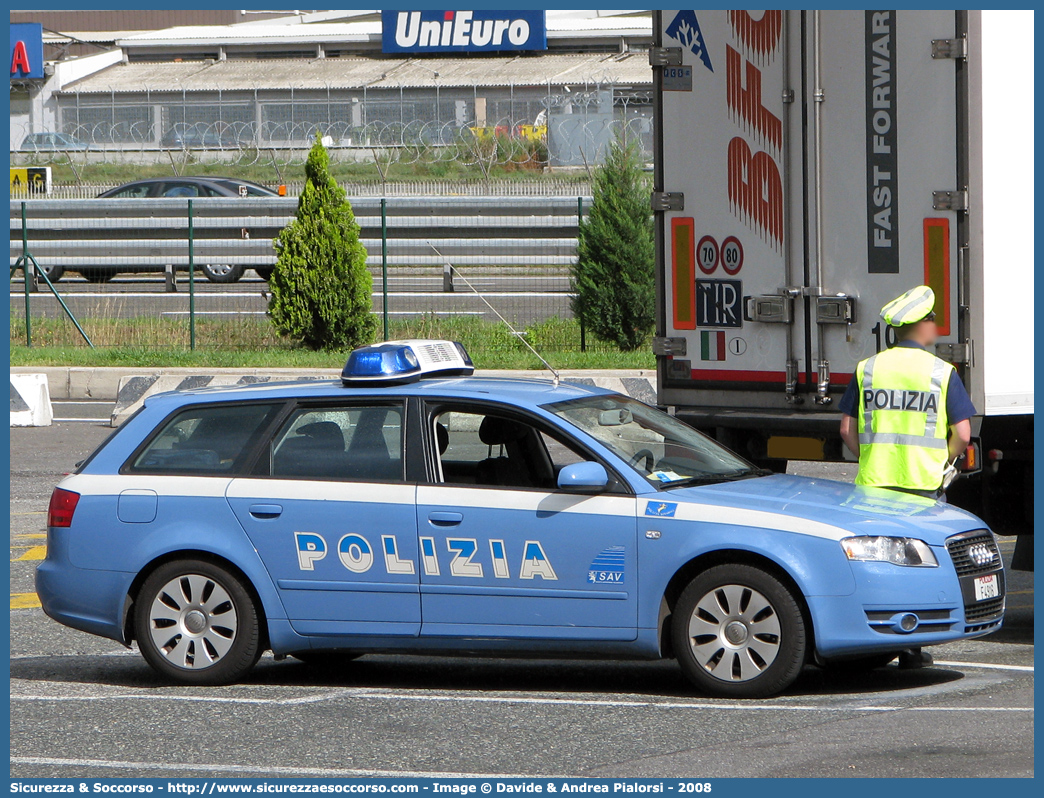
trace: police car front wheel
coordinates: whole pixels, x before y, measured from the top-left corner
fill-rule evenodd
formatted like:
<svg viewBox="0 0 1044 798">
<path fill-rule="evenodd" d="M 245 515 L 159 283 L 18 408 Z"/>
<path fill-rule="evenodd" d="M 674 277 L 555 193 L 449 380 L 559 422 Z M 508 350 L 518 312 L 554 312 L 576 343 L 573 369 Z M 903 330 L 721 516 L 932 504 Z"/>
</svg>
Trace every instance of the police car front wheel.
<svg viewBox="0 0 1044 798">
<path fill-rule="evenodd" d="M 135 602 L 135 634 L 143 657 L 158 673 L 177 682 L 200 685 L 226 684 L 238 680 L 253 667 L 261 654 L 259 620 L 254 601 L 239 579 L 214 564 L 196 560 L 185 560 L 167 563 L 159 567 L 145 580 Z"/>
<path fill-rule="evenodd" d="M 788 588 L 770 573 L 749 565 L 731 564 L 712 567 L 694 578 L 679 597 L 672 619 L 672 637 L 678 661 L 687 677 L 704 692 L 721 696 L 751 698 L 773 695 L 787 688 L 797 677 L 805 661 L 807 644 L 804 618 L 797 600 Z"/>
</svg>

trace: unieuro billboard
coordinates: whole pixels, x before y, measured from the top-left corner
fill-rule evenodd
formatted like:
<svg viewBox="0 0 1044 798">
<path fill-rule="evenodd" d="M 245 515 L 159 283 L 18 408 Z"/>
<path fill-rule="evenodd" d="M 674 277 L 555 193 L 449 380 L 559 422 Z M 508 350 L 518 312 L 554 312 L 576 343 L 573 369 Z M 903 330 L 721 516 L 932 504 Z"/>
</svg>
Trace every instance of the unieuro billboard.
<svg viewBox="0 0 1044 798">
<path fill-rule="evenodd" d="M 435 53 L 458 52 L 536 51 L 547 49 L 545 11 L 449 10 L 432 10 L 420 11 L 382 10 L 382 49 L 384 53 Z"/>
<path fill-rule="evenodd" d="M 10 35 L 10 80 L 41 79 L 45 77 L 44 71 L 42 33 L 42 25 L 38 23 L 18 23 L 9 25 Z"/>
</svg>

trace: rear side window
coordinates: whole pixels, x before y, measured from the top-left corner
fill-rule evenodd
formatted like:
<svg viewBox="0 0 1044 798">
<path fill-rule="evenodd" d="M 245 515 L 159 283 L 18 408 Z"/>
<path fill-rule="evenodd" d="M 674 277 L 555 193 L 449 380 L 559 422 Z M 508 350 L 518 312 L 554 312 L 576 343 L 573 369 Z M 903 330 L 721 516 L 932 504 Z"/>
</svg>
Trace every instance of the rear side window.
<svg viewBox="0 0 1044 798">
<path fill-rule="evenodd" d="M 359 405 L 337 407 L 301 408 L 292 414 L 272 440 L 268 448 L 267 462 L 257 464 L 261 474 L 286 479 L 361 481 L 404 481 L 403 438 L 402 430 L 403 416 L 402 407 L 398 405 Z"/>
<path fill-rule="evenodd" d="M 126 470 L 132 473 L 210 475 L 220 476 L 234 474 L 243 468 L 259 437 L 282 406 L 281 404 L 251 404 L 247 405 L 209 405 L 187 409 L 174 416 L 133 460 Z"/>
</svg>

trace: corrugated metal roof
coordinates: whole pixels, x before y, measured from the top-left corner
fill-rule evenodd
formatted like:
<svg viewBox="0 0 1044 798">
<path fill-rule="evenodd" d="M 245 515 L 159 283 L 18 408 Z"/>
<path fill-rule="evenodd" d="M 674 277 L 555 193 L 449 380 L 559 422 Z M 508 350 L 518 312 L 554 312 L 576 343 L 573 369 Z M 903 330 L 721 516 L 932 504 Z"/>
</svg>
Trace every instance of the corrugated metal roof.
<svg viewBox="0 0 1044 798">
<path fill-rule="evenodd" d="M 556 55 L 405 59 L 368 58 L 286 59 L 232 59 L 211 63 L 198 61 L 119 64 L 64 88 L 63 93 L 152 92 L 202 92 L 248 90 L 328 89 L 432 88 L 436 87 L 578 85 L 609 82 L 628 85 L 649 85 L 652 81 L 651 69 L 644 52 L 622 55 Z"/>
</svg>

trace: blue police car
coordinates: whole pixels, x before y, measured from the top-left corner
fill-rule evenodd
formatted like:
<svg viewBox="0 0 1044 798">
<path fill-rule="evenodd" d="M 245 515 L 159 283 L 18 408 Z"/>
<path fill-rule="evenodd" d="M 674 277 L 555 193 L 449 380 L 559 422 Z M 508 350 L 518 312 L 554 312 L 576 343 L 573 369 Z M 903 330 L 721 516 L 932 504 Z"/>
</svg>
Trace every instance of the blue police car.
<svg viewBox="0 0 1044 798">
<path fill-rule="evenodd" d="M 747 697 L 775 694 L 791 684 L 805 664 L 882 666 L 903 650 L 983 635 L 1000 627 L 1004 611 L 1004 572 L 994 536 L 979 519 L 958 509 L 906 494 L 764 472 L 663 412 L 607 390 L 546 380 L 476 378 L 464 347 L 449 341 L 402 341 L 361 348 L 350 355 L 341 381 L 267 384 L 156 395 L 52 493 L 46 558 L 37 570 L 37 590 L 46 614 L 65 625 L 137 646 L 149 664 L 167 679 L 188 684 L 225 684 L 244 677 L 264 650 L 305 659 L 380 651 L 675 658 L 696 687 L 710 694 Z"/>
</svg>

